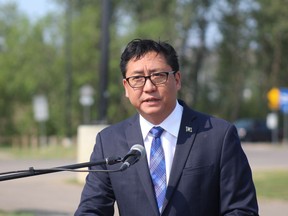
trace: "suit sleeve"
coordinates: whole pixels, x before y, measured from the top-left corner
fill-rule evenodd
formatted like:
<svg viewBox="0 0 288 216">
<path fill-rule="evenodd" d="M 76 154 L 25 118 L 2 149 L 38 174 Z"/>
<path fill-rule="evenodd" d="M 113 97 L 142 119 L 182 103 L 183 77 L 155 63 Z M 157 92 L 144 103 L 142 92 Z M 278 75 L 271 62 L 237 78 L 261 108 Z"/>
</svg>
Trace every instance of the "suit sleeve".
<svg viewBox="0 0 288 216">
<path fill-rule="evenodd" d="M 81 199 L 79 206 L 76 212 L 75 211 L 75 216 L 84 216 L 82 215 L 89 216 L 114 216 L 114 205 L 115 199 L 110 180 L 108 173 L 96 172 L 90 172 L 87 176 L 85 185 L 82 192 Z M 100 132 L 96 138 L 96 144 L 92 153 L 90 161 L 96 161 L 105 158 L 102 149 L 102 144 Z M 92 169 L 103 170 L 107 170 L 106 164 L 99 166 L 94 166 L 90 168 Z"/>
<path fill-rule="evenodd" d="M 256 197 L 256 193 L 254 185 L 252 178 L 252 173 L 246 156 L 241 146 L 240 141 L 238 137 L 236 128 L 232 124 L 228 129 L 224 137 L 221 156 L 220 165 L 221 172 L 220 175 L 220 207 L 221 215 L 228 216 L 239 216 L 258 215 L 258 206 Z"/>
</svg>

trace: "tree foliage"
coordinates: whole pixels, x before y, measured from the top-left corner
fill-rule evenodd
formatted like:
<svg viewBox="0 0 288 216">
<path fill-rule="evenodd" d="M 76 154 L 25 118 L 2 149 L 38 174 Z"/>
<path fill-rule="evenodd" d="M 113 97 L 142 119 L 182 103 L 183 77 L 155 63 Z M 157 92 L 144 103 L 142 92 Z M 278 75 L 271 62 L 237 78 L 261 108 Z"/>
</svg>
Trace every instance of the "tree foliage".
<svg viewBox="0 0 288 216">
<path fill-rule="evenodd" d="M 288 25 L 286 21 L 288 10 L 283 4 L 282 0 L 269 1 L 265 0 L 171 0 L 145 1 L 120 0 L 111 2 L 109 31 L 110 31 L 108 83 L 107 95 L 109 103 L 107 118 L 107 123 L 113 123 L 123 119 L 135 112 L 123 94 L 122 79 L 119 64 L 120 55 L 125 45 L 133 38 L 148 38 L 167 41 L 174 45 L 179 55 L 183 80 L 180 97 L 196 109 L 216 115 L 232 121 L 237 118 L 249 116 L 264 117 L 268 113 L 266 94 L 271 87 L 286 87 L 288 82 L 287 69 Z M 0 4 L 0 131 L 2 142 L 4 137 L 11 137 L 29 135 L 33 136 L 37 135 L 38 126 L 33 117 L 32 99 L 35 94 L 45 94 L 49 102 L 49 119 L 47 123 L 47 134 L 63 137 L 67 134 L 67 127 L 72 128 L 72 135 L 76 134 L 77 126 L 82 123 L 83 108 L 79 103 L 79 89 L 86 84 L 93 86 L 95 91 L 94 98 L 95 102 L 91 109 L 91 122 L 96 122 L 99 117 L 99 84 L 102 78 L 100 72 L 101 56 L 101 16 L 104 11 L 100 0 L 54 0 L 60 10 L 48 14 L 33 22 L 17 8 L 15 3 Z M 70 15 L 66 12 L 70 4 Z M 67 126 L 67 116 L 70 120 L 68 126 Z"/>
</svg>

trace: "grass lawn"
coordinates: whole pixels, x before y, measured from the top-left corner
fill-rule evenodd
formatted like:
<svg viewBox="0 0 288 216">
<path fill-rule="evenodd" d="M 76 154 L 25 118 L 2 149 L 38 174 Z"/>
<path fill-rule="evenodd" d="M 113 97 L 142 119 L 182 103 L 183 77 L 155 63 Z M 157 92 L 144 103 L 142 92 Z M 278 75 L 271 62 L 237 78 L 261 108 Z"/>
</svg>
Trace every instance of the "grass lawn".
<svg viewBox="0 0 288 216">
<path fill-rule="evenodd" d="M 5 147 L 1 147 L 0 145 L 0 158 L 1 160 L 1 156 L 7 158 L 28 159 L 59 159 L 63 158 L 68 159 L 76 159 L 77 151 L 76 145 L 66 146 L 66 147 L 62 145 L 58 144 L 60 145 L 50 145 L 37 148 L 21 148 Z"/>
<path fill-rule="evenodd" d="M 271 199 L 275 199 L 284 200 L 288 201 L 288 171 L 287 169 L 285 170 L 275 170 L 257 171 L 253 172 L 254 181 L 257 192 L 257 196 L 260 198 Z"/>
<path fill-rule="evenodd" d="M 0 210 L 0 216 L 33 216 L 36 215 L 31 213 L 27 213 L 21 212 L 23 213 L 19 212 L 16 212 L 12 213 L 14 212 L 10 213 L 4 212 Z"/>
</svg>

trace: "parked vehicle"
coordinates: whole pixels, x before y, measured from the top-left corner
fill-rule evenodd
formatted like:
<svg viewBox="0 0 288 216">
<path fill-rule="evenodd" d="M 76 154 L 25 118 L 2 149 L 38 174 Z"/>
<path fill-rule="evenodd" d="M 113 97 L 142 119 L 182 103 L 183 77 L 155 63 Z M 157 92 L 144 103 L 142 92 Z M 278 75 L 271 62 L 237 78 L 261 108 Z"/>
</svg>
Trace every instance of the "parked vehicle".
<svg viewBox="0 0 288 216">
<path fill-rule="evenodd" d="M 244 119 L 240 119 L 234 122 L 235 127 L 236 126 L 240 140 L 242 141 L 257 142 L 263 141 L 266 142 L 271 142 L 272 140 L 272 130 L 269 129 L 266 124 L 266 120 L 260 119 L 255 119 L 248 118 Z"/>
</svg>

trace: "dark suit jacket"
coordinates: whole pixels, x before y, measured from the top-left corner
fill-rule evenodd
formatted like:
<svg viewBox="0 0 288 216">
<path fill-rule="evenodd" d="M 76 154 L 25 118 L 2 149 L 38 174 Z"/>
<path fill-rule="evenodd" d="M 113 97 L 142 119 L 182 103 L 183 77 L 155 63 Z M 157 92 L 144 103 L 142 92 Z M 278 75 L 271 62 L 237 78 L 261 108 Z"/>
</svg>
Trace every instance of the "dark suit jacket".
<svg viewBox="0 0 288 216">
<path fill-rule="evenodd" d="M 161 215 L 166 216 L 215 216 L 222 215 L 231 216 L 258 215 L 258 209 L 255 190 L 249 165 L 240 143 L 235 127 L 226 121 L 193 111 L 183 104 L 184 108 L 171 174 Z M 159 215 L 146 157 L 123 172 L 113 173 L 101 173 L 97 172 L 89 173 L 83 190 L 80 204 L 75 215 L 98 215 L 109 216 L 114 214 L 113 206 L 116 199 L 121 216 L 155 216 Z M 139 121 L 139 114 L 131 118 L 109 127 L 98 133 L 94 150 L 91 156 L 92 161 L 112 156 L 124 156 L 134 144 L 143 144 Z M 120 164 L 91 167 L 94 169 L 118 169 Z"/>
</svg>

